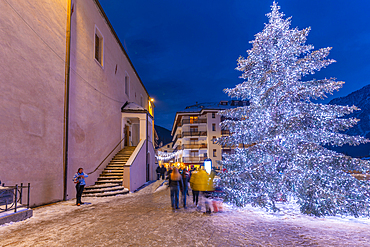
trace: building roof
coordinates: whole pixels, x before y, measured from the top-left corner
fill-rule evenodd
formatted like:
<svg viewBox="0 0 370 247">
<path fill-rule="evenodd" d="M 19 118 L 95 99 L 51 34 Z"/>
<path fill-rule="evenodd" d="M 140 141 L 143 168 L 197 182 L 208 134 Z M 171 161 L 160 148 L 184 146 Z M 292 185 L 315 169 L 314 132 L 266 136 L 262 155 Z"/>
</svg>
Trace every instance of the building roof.
<svg viewBox="0 0 370 247">
<path fill-rule="evenodd" d="M 174 121 L 172 129 L 171 134 L 174 135 L 175 127 L 178 120 L 178 116 L 181 115 L 189 115 L 192 113 L 201 114 L 206 111 L 212 111 L 217 112 L 221 110 L 231 109 L 232 108 L 244 106 L 248 106 L 249 105 L 249 101 L 245 100 L 229 100 L 231 101 L 210 102 L 200 103 L 196 102 L 196 104 L 189 106 L 187 106 L 184 110 L 180 111 L 177 112 Z"/>
</svg>

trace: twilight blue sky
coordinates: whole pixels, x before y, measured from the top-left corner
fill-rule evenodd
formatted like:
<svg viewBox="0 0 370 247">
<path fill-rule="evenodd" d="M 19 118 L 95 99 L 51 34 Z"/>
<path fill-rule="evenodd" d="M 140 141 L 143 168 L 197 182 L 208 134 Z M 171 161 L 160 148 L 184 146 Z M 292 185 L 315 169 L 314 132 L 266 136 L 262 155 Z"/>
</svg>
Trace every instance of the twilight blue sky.
<svg viewBox="0 0 370 247">
<path fill-rule="evenodd" d="M 265 14 L 269 12 L 273 0 L 123 0 L 99 0 L 151 97 L 155 97 L 155 120 L 157 125 L 171 129 L 176 112 L 196 102 L 212 102 L 230 99 L 223 92 L 223 88 L 230 88 L 242 82 L 238 77 L 242 74 L 235 70 L 237 57 L 247 57 L 246 51 L 252 47 L 249 41 L 253 40 L 255 34 L 261 31 L 268 20 Z M 292 17 L 292 28 L 297 27 L 301 29 L 308 27 L 312 28 L 306 44 L 313 44 L 316 48 L 333 47 L 329 57 L 338 61 L 314 75 L 317 79 L 334 77 L 346 82 L 343 88 L 323 102 L 328 102 L 331 98 L 344 96 L 370 83 L 370 0 L 281 0 L 277 1 L 286 17 Z"/>
</svg>

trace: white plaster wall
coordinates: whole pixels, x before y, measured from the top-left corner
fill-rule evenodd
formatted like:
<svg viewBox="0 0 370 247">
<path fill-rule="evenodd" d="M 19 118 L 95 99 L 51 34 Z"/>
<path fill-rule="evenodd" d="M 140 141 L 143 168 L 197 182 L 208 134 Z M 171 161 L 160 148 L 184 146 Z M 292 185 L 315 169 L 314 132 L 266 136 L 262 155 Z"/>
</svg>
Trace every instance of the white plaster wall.
<svg viewBox="0 0 370 247">
<path fill-rule="evenodd" d="M 6 184 L 12 185 L 16 183 L 31 183 L 31 205 L 39 205 L 63 199 L 63 117 L 65 58 L 66 42 L 67 0 L 8 0 L 0 2 L 0 109 L 0 180 Z M 86 173 L 92 171 L 106 156 L 121 139 L 121 107 L 127 100 L 140 104 L 142 94 L 144 102 L 148 102 L 148 96 L 135 72 L 93 0 L 74 0 L 74 12 L 72 16 L 71 45 L 70 112 L 68 191 L 69 198 L 75 197 L 75 190 L 72 178 L 78 167 L 83 167 Z M 94 34 L 96 26 L 104 37 L 104 68 L 94 60 Z M 130 99 L 124 93 L 124 74 L 130 75 Z M 98 171 L 86 179 L 88 185 L 93 184 L 100 172 Z M 110 161 L 110 156 L 101 169 Z"/>
<path fill-rule="evenodd" d="M 8 0 L 0 2 L 0 130 L 0 180 L 7 185 L 12 185 L 31 182 L 31 205 L 41 204 L 62 199 L 63 193 L 63 168 L 62 164 L 63 114 L 65 41 L 66 13 L 66 0 L 45 1 Z"/>
</svg>

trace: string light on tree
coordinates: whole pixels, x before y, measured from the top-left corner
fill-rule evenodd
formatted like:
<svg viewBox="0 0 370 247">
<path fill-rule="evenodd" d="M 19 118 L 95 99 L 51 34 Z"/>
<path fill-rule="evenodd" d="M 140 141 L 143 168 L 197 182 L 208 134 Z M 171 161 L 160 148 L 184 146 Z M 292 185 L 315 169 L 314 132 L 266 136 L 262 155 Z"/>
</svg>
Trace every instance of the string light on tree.
<svg viewBox="0 0 370 247">
<path fill-rule="evenodd" d="M 284 19 L 284 14 L 279 11 L 280 7 L 274 1 L 271 12 L 267 14 L 269 21 L 261 32 L 255 35 L 251 49 L 247 51 L 248 58 L 239 57 L 237 69 L 243 73 L 241 77 L 244 81 L 233 89 L 225 89 L 226 93 L 231 97 L 250 101 L 250 105 L 226 110 L 220 113 L 227 118 L 221 124 L 222 129 L 230 130 L 231 135 L 219 138 L 218 143 L 225 146 L 237 146 L 234 154 L 224 155 L 223 166 L 227 170 L 221 174 L 220 185 L 225 188 L 226 195 L 225 199 L 237 205 L 242 206 L 248 203 L 277 211 L 276 201 L 293 197 L 300 205 L 301 213 L 318 216 L 329 215 L 370 215 L 370 188 L 369 181 L 360 181 L 351 176 L 347 171 L 358 171 L 364 173 L 370 170 L 370 162 L 349 157 L 324 148 L 325 145 L 340 146 L 344 144 L 357 145 L 370 141 L 362 137 L 346 135 L 340 132 L 354 126 L 359 120 L 354 118 L 346 119 L 341 117 L 360 109 L 354 106 L 329 105 L 312 102 L 312 99 L 323 99 L 327 94 L 340 89 L 344 82 L 333 79 L 303 80 L 306 75 L 313 74 L 336 61 L 327 58 L 331 48 L 314 49 L 313 45 L 305 45 L 310 28 L 301 30 L 290 28 L 291 18 Z"/>
</svg>

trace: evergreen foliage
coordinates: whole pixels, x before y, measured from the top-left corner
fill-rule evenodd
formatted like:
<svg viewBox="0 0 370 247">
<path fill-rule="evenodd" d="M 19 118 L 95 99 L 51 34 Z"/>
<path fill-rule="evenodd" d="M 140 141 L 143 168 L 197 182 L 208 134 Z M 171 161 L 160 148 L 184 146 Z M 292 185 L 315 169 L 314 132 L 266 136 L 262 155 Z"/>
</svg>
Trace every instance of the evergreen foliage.
<svg viewBox="0 0 370 247">
<path fill-rule="evenodd" d="M 222 129 L 229 130 L 231 135 L 217 139 L 219 144 L 235 148 L 235 153 L 224 156 L 222 164 L 226 171 L 221 173 L 220 186 L 225 188 L 226 200 L 240 206 L 247 204 L 264 207 L 277 211 L 276 201 L 283 201 L 293 197 L 300 205 L 302 213 L 319 216 L 330 215 L 369 215 L 370 206 L 369 181 L 361 181 L 351 176 L 350 171 L 365 173 L 370 171 L 370 162 L 349 157 L 324 148 L 324 145 L 340 146 L 344 144 L 358 145 L 369 141 L 361 136 L 350 136 L 339 132 L 354 126 L 358 120 L 354 118 L 346 119 L 342 117 L 359 109 L 355 106 L 344 106 L 320 104 L 311 101 L 325 98 L 327 94 L 340 89 L 344 83 L 333 78 L 317 80 L 301 80 L 306 76 L 326 67 L 335 61 L 327 58 L 331 48 L 314 49 L 312 45 L 305 45 L 310 28 L 301 30 L 290 28 L 291 18 L 283 18 L 284 14 L 279 11 L 280 7 L 274 1 L 271 13 L 266 14 L 269 20 L 262 32 L 256 34 L 247 58 L 239 57 L 237 69 L 243 73 L 241 77 L 244 82 L 231 89 L 224 90 L 231 97 L 250 101 L 250 105 L 222 111 L 221 114 L 226 118 L 221 124 Z"/>
</svg>

